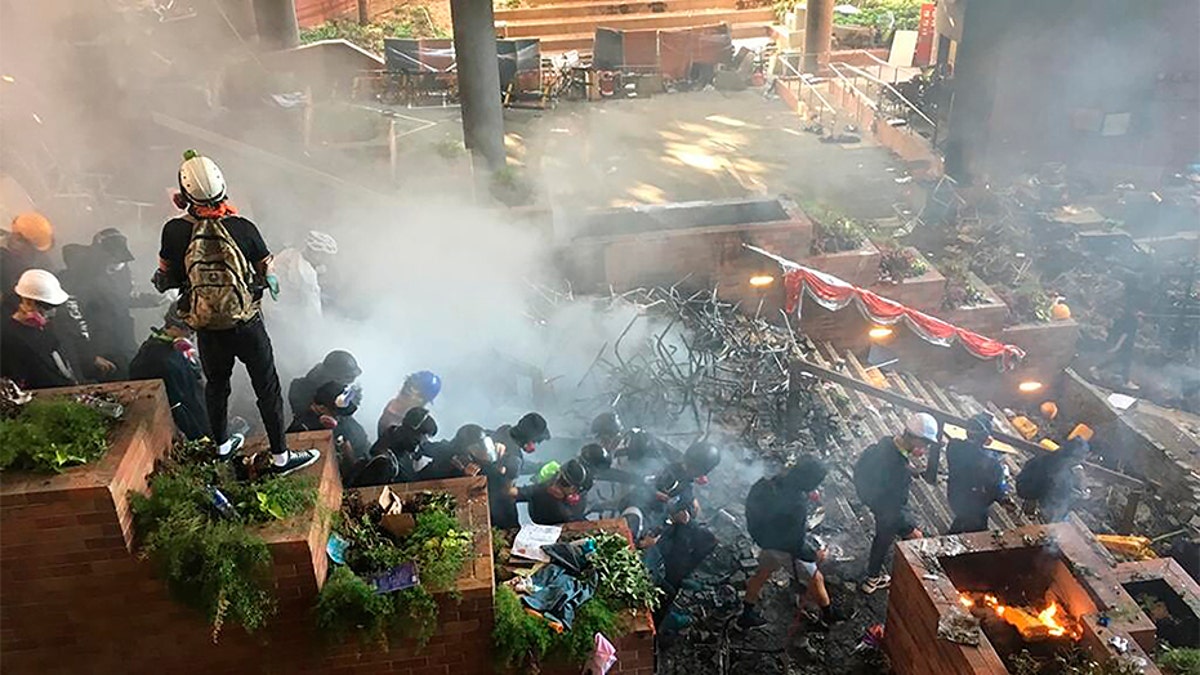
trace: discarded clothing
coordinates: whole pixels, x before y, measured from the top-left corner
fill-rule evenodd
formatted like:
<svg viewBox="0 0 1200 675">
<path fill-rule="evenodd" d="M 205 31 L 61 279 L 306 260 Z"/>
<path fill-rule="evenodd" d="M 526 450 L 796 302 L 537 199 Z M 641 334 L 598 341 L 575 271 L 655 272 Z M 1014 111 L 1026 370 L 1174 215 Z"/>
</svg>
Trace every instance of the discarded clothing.
<svg viewBox="0 0 1200 675">
<path fill-rule="evenodd" d="M 521 598 L 525 606 L 540 613 L 549 621 L 562 624 L 563 628 L 569 631 L 577 609 L 593 596 L 595 590 L 592 585 L 572 576 L 563 568 L 554 564 L 544 566 L 529 579 L 535 590 Z"/>
</svg>

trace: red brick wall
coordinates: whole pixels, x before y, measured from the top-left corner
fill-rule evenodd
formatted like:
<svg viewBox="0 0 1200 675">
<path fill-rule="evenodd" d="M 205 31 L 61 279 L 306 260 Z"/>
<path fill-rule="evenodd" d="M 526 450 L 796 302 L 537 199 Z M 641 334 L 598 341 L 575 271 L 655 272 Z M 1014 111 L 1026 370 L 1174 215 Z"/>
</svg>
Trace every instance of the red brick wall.
<svg viewBox="0 0 1200 675">
<path fill-rule="evenodd" d="M 323 23 L 331 19 L 340 18 L 357 18 L 357 0 L 295 0 L 297 19 L 300 28 L 309 28 Z"/>
<path fill-rule="evenodd" d="M 278 611 L 262 632 L 248 636 L 238 627 L 226 626 L 217 645 L 211 641 L 211 630 L 202 616 L 172 599 L 150 564 L 135 557 L 127 548 L 128 520 L 126 489 L 145 490 L 145 477 L 169 445 L 172 423 L 160 383 L 135 385 L 137 394 L 106 458 L 55 477 L 0 475 L 0 585 L 0 641 L 5 673 L 277 673 L 394 673 L 406 675 L 485 675 L 493 672 L 489 651 L 492 616 L 491 546 L 486 497 L 482 478 L 411 487 L 458 490 L 461 517 L 477 525 L 476 555 L 460 579 L 461 601 L 440 595 L 440 628 L 422 651 L 409 641 L 395 641 L 388 650 L 355 642 L 329 644 L 317 631 L 311 611 L 327 565 L 324 549 L 330 510 L 340 502 L 341 491 L 328 432 L 293 436 L 293 442 L 321 448 L 323 461 L 308 470 L 320 479 L 322 508 L 309 515 L 262 529 L 272 554 Z"/>
</svg>

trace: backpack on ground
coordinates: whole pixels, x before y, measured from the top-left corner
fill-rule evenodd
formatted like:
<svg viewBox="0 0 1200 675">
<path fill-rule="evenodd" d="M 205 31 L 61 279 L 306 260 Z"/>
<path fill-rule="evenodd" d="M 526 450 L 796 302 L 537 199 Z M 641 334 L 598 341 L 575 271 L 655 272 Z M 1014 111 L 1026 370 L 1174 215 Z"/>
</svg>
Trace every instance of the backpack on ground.
<svg viewBox="0 0 1200 675">
<path fill-rule="evenodd" d="M 239 323 L 253 318 L 259 310 L 250 285 L 253 278 L 253 270 L 245 255 L 219 219 L 195 219 L 189 215 L 187 219 L 194 223 L 191 239 L 185 252 L 184 261 L 187 283 L 187 311 L 181 315 L 192 329 L 221 330 L 233 328 Z"/>
</svg>

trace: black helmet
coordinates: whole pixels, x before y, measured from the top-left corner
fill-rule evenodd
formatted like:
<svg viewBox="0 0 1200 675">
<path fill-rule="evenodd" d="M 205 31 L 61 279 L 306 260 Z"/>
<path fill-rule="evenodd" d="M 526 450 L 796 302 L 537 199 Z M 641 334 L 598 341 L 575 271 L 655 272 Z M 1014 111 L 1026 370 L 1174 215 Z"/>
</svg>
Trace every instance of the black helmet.
<svg viewBox="0 0 1200 675">
<path fill-rule="evenodd" d="M 522 417 L 510 432 L 514 439 L 523 443 L 538 443 L 547 440 L 551 437 L 546 420 L 543 416 L 535 412 L 530 412 Z"/>
<path fill-rule="evenodd" d="M 435 436 L 438 432 L 438 428 L 436 422 L 427 409 L 422 407 L 415 407 L 409 409 L 405 414 L 402 420 L 401 426 L 407 429 L 429 437 Z"/>
<path fill-rule="evenodd" d="M 810 492 L 816 489 L 826 477 L 828 470 L 824 463 L 812 456 L 806 456 L 781 476 L 783 484 L 787 490 L 799 492 Z"/>
<path fill-rule="evenodd" d="M 591 443 L 581 447 L 579 459 L 589 468 L 594 470 L 610 468 L 612 463 L 612 456 L 608 449 L 597 443 Z"/>
<path fill-rule="evenodd" d="M 719 465 L 721 457 L 719 449 L 710 442 L 701 440 L 694 443 L 685 451 L 684 463 L 690 475 L 694 478 L 706 475 Z"/>
<path fill-rule="evenodd" d="M 967 432 L 968 439 L 979 442 L 986 440 L 991 434 L 994 428 L 994 417 L 989 413 L 985 411 L 975 414 L 968 419 Z"/>
<path fill-rule="evenodd" d="M 330 352 L 324 357 L 322 365 L 327 377 L 342 384 L 348 384 L 354 381 L 362 372 L 352 354 L 343 350 L 335 350 Z"/>
<path fill-rule="evenodd" d="M 454 447 L 460 453 L 468 455 L 474 460 L 481 463 L 492 463 L 497 459 L 494 443 L 481 426 L 474 424 L 468 424 L 459 428 L 453 440 Z"/>
<path fill-rule="evenodd" d="M 591 478 L 590 473 L 584 463 L 577 458 L 573 458 L 561 466 L 558 475 L 559 480 L 569 486 L 581 491 L 586 491 L 591 485 Z"/>
<path fill-rule="evenodd" d="M 611 437 L 620 435 L 625 430 L 618 415 L 614 412 L 605 412 L 595 417 L 591 424 L 591 432 L 594 436 L 601 437 Z"/>
</svg>

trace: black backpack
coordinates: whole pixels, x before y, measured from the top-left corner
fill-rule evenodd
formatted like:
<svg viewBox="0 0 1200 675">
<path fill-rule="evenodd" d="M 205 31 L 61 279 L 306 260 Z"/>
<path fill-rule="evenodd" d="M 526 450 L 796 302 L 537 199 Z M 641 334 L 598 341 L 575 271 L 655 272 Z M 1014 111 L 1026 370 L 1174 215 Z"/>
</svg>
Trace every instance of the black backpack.
<svg viewBox="0 0 1200 675">
<path fill-rule="evenodd" d="M 882 492 L 884 481 L 881 465 L 883 458 L 883 454 L 879 447 L 878 442 L 866 448 L 855 464 L 853 474 L 853 481 L 856 493 L 860 501 L 871 508 L 878 502 Z"/>
<path fill-rule="evenodd" d="M 1016 492 L 1019 497 L 1028 500 L 1038 500 L 1044 498 L 1050 488 L 1052 475 L 1056 462 L 1056 455 L 1044 454 L 1032 458 L 1024 466 L 1016 478 Z"/>
</svg>

